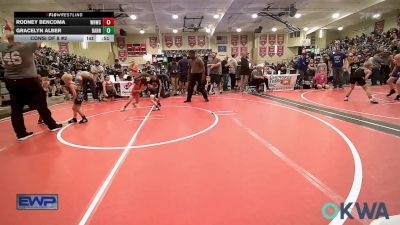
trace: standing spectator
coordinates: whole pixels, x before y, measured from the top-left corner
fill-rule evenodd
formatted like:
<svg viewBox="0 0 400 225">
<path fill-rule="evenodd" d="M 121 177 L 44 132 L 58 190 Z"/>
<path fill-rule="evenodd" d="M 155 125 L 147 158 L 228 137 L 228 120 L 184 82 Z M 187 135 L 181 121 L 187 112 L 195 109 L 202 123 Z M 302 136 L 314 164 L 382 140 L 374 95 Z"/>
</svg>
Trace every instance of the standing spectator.
<svg viewBox="0 0 400 225">
<path fill-rule="evenodd" d="M 304 54 L 298 59 L 297 66 L 297 73 L 299 74 L 297 80 L 297 85 L 299 85 L 300 86 L 304 79 L 305 73 L 307 69 L 307 62 L 306 55 Z"/>
<path fill-rule="evenodd" d="M 372 72 L 371 82 L 372 84 L 370 85 L 377 85 L 377 81 L 380 81 L 380 85 L 384 84 L 383 83 L 383 81 L 381 77 L 381 64 L 383 63 L 383 59 L 380 56 L 381 52 L 379 51 L 375 53 L 375 54 L 371 59 L 371 61 L 373 65 Z"/>
<path fill-rule="evenodd" d="M 248 57 L 249 53 L 246 53 L 242 55 L 240 66 L 240 77 L 241 75 L 240 83 L 240 91 L 245 91 L 245 88 L 249 79 L 250 71 L 249 62 Z"/>
<path fill-rule="evenodd" d="M 220 93 L 221 94 L 222 94 L 222 90 L 220 70 L 221 66 L 221 60 L 216 57 L 217 52 L 212 52 L 210 62 L 207 66 L 210 68 L 210 78 L 211 78 L 210 82 L 212 86 L 215 82 L 216 87 L 217 86 Z"/>
<path fill-rule="evenodd" d="M 174 95 L 178 95 L 177 91 L 178 91 L 179 74 L 178 73 L 178 63 L 177 63 L 175 58 L 173 58 L 171 62 L 168 65 L 168 72 L 171 79 L 172 89 L 172 94 Z"/>
<path fill-rule="evenodd" d="M 194 50 L 190 50 L 189 53 L 190 58 L 189 63 L 189 72 L 190 70 L 189 82 L 187 100 L 184 102 L 191 102 L 191 98 L 193 94 L 194 87 L 197 83 L 198 87 L 198 91 L 202 93 L 205 100 L 206 102 L 210 101 L 208 99 L 207 92 L 205 89 L 205 79 L 206 79 L 204 62 L 203 61 L 200 57 L 196 56 L 196 54 Z"/>
<path fill-rule="evenodd" d="M 184 92 L 187 88 L 188 76 L 189 64 L 189 60 L 187 59 L 187 55 L 185 54 L 181 60 L 180 59 L 178 63 L 179 77 L 179 89 L 178 94 L 180 94 L 179 92 L 185 93 Z"/>
<path fill-rule="evenodd" d="M 228 56 L 225 56 L 223 61 L 221 63 L 221 67 L 223 82 L 223 90 L 226 91 L 228 90 L 228 85 L 230 76 L 229 75 L 229 69 L 228 60 Z"/>
<path fill-rule="evenodd" d="M 307 67 L 307 69 L 306 76 L 307 76 L 306 80 L 309 80 L 314 78 L 316 71 L 317 68 L 315 62 L 314 64 L 314 59 L 311 58 L 309 63 Z"/>
<path fill-rule="evenodd" d="M 231 90 L 235 90 L 236 86 L 236 77 L 238 64 L 236 59 L 236 55 L 232 55 L 232 57 L 229 61 L 228 63 L 229 69 L 229 74 L 231 82 Z"/>
<path fill-rule="evenodd" d="M 389 53 L 389 52 L 386 51 L 381 54 L 382 61 L 381 70 L 381 75 L 383 82 L 383 84 L 386 84 L 387 79 L 388 80 L 390 72 L 390 62 L 392 61 L 392 57 Z"/>
<path fill-rule="evenodd" d="M 116 59 L 115 58 L 113 67 L 114 71 L 114 75 L 115 81 L 117 81 L 119 77 L 120 80 L 122 73 L 122 66 L 119 62 L 119 59 Z"/>
<path fill-rule="evenodd" d="M 46 93 L 40 84 L 33 58 L 33 54 L 39 47 L 41 43 L 18 43 L 14 41 L 14 34 L 7 31 L 6 36 L 8 43 L 4 43 L 0 42 L 0 58 L 4 67 L 5 71 L 6 87 L 9 92 L 11 101 L 11 121 L 18 140 L 24 140 L 34 135 L 33 132 L 27 132 L 24 122 L 23 113 L 23 109 L 25 105 L 32 106 L 38 110 L 40 116 L 51 131 L 55 131 L 61 128 L 63 124 L 57 124 L 51 115 L 51 111 L 48 109 L 46 99 Z"/>
<path fill-rule="evenodd" d="M 338 88 L 336 87 L 343 88 L 343 73 L 344 59 L 348 58 L 347 57 L 344 53 L 338 52 L 339 50 L 335 51 L 337 52 L 333 52 L 333 53 L 330 57 L 330 66 L 328 66 L 332 69 L 333 77 L 333 88 Z"/>
<path fill-rule="evenodd" d="M 101 67 L 99 60 L 95 60 L 94 63 L 94 65 L 91 65 L 90 70 L 93 75 L 93 78 L 96 83 L 97 91 L 97 96 L 99 96 L 99 100 L 102 100 L 102 95 L 101 95 L 103 91 L 102 84 L 102 83 L 104 79 L 103 75 L 104 71 L 104 69 L 102 65 Z"/>
</svg>

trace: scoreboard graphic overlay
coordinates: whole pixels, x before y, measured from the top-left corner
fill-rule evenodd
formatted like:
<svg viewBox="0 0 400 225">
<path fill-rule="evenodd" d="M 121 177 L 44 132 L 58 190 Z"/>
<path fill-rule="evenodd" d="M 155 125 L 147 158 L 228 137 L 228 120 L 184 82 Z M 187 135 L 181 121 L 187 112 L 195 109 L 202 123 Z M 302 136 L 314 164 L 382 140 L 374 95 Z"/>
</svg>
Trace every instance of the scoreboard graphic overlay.
<svg viewBox="0 0 400 225">
<path fill-rule="evenodd" d="M 14 28 L 15 40 L 19 42 L 114 42 L 114 12 L 14 12 Z"/>
</svg>

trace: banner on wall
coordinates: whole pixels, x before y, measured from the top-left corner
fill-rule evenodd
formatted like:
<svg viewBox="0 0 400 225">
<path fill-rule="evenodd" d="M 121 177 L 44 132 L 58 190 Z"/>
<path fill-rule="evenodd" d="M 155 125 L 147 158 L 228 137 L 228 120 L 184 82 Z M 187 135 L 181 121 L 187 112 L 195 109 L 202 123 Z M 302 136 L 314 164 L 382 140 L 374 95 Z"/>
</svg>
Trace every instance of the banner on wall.
<svg viewBox="0 0 400 225">
<path fill-rule="evenodd" d="M 227 46 L 218 46 L 218 52 L 222 52 L 223 53 L 227 52 Z"/>
<path fill-rule="evenodd" d="M 123 37 L 116 37 L 117 45 L 118 48 L 120 49 L 124 49 L 126 45 L 125 42 L 125 38 Z"/>
<path fill-rule="evenodd" d="M 119 50 L 118 53 L 118 59 L 123 62 L 125 62 L 127 58 L 127 51 L 125 50 Z"/>
<path fill-rule="evenodd" d="M 149 37 L 149 43 L 150 45 L 153 49 L 157 47 L 157 37 Z"/>
<path fill-rule="evenodd" d="M 259 37 L 259 41 L 260 45 L 265 46 L 267 42 L 267 36 L 266 35 L 262 35 Z"/>
<path fill-rule="evenodd" d="M 284 46 L 277 46 L 277 55 L 280 57 L 284 55 Z"/>
<path fill-rule="evenodd" d="M 283 34 L 277 34 L 277 41 L 278 45 L 283 45 L 284 43 L 285 35 Z"/>
<path fill-rule="evenodd" d="M 182 47 L 182 43 L 183 45 L 182 40 L 182 36 L 175 36 L 175 46 L 179 48 Z"/>
<path fill-rule="evenodd" d="M 267 53 L 267 48 L 265 47 L 260 47 L 259 50 L 259 54 L 261 57 L 265 57 Z"/>
<path fill-rule="evenodd" d="M 275 55 L 275 47 L 273 46 L 269 46 L 268 49 L 268 54 L 271 58 L 272 57 Z"/>
<path fill-rule="evenodd" d="M 205 45 L 205 36 L 199 36 L 197 37 L 198 39 L 198 44 L 201 48 L 202 47 Z"/>
<path fill-rule="evenodd" d="M 194 47 L 196 44 L 196 36 L 188 36 L 188 44 L 190 47 Z"/>
<path fill-rule="evenodd" d="M 248 42 L 248 35 L 241 35 L 240 38 L 240 43 L 244 46 L 246 46 Z"/>
<path fill-rule="evenodd" d="M 171 48 L 173 44 L 173 40 L 172 36 L 164 36 L 164 40 L 166 47 Z"/>
<path fill-rule="evenodd" d="M 247 47 L 240 47 L 240 52 L 242 56 L 247 54 L 248 52 Z"/>
<path fill-rule="evenodd" d="M 236 55 L 237 56 L 239 52 L 239 51 L 238 47 L 231 47 L 231 55 Z"/>
<path fill-rule="evenodd" d="M 374 32 L 380 34 L 383 32 L 384 28 L 384 20 L 379 21 L 375 22 Z"/>
<path fill-rule="evenodd" d="M 58 45 L 59 46 L 59 50 L 60 52 L 69 53 L 69 48 L 68 43 L 63 42 L 59 42 Z"/>
<path fill-rule="evenodd" d="M 233 46 L 237 46 L 239 39 L 239 35 L 233 34 L 231 36 L 231 43 Z"/>
<path fill-rule="evenodd" d="M 276 34 L 269 34 L 268 37 L 268 43 L 271 45 L 275 45 L 276 41 Z"/>
</svg>

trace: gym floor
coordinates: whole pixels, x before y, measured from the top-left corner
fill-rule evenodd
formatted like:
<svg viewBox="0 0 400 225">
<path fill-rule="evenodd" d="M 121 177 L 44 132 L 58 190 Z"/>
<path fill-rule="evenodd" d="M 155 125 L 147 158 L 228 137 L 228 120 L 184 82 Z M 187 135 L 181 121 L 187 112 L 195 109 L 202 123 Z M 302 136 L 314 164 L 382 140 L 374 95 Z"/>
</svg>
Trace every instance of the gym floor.
<svg viewBox="0 0 400 225">
<path fill-rule="evenodd" d="M 138 108 L 119 112 L 126 99 L 105 103 L 84 103 L 82 108 L 90 121 L 86 124 L 68 125 L 58 132 L 50 133 L 46 126 L 37 125 L 38 116 L 36 111 L 25 113 L 25 122 L 28 130 L 35 132 L 35 136 L 21 143 L 16 140 L 9 118 L 0 120 L 0 198 L 0 224 L 48 225 L 53 224 L 73 224 L 190 225 L 202 225 L 329 224 L 370 224 L 369 220 L 336 219 L 329 221 L 322 216 L 321 207 L 328 202 L 384 202 L 390 215 L 400 215 L 400 165 L 399 161 L 400 137 L 400 102 L 395 102 L 385 96 L 386 87 L 372 87 L 373 93 L 381 104 L 371 105 L 360 87 L 354 91 L 348 103 L 343 101 L 345 90 L 308 90 L 284 92 L 276 92 L 258 96 L 234 93 L 211 96 L 208 103 L 204 102 L 201 96 L 195 96 L 190 104 L 185 104 L 182 97 L 173 97 L 161 100 L 162 109 L 152 113 L 150 101 L 142 98 Z M 49 211 L 16 210 L 16 194 L 58 194 L 59 210 Z M 64 122 L 71 118 L 71 102 L 50 106 L 55 120 Z"/>
</svg>

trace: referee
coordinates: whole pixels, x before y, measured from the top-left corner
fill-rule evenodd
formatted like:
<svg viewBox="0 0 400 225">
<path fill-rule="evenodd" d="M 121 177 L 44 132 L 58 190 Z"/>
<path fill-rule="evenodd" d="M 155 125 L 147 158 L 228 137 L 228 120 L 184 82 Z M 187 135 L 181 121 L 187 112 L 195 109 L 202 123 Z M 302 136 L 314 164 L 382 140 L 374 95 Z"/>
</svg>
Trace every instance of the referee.
<svg viewBox="0 0 400 225">
<path fill-rule="evenodd" d="M 191 102 L 191 100 L 196 82 L 197 84 L 197 90 L 202 93 L 205 100 L 207 102 L 209 101 L 208 97 L 207 92 L 205 89 L 205 78 L 206 80 L 205 73 L 206 73 L 204 63 L 202 59 L 200 57 L 196 56 L 196 54 L 194 50 L 190 50 L 189 53 L 190 58 L 189 62 L 189 66 L 188 70 L 189 74 L 189 79 L 188 92 L 187 99 L 185 103 Z"/>
<path fill-rule="evenodd" d="M 61 128 L 63 124 L 57 124 L 51 115 L 51 113 L 47 106 L 46 98 L 46 94 L 39 82 L 36 68 L 34 63 L 33 54 L 35 50 L 39 48 L 40 43 L 18 43 L 14 41 L 14 34 L 11 32 L 6 32 L 6 38 L 9 43 L 0 42 L 0 60 L 3 64 L 5 71 L 6 87 L 9 92 L 11 100 L 11 121 L 18 140 L 24 140 L 34 135 L 33 132 L 27 132 L 24 122 L 23 113 L 23 108 L 26 104 L 36 109 L 50 130 L 51 131 L 55 131 Z M 8 30 L 11 31 L 11 28 L 8 24 Z"/>
</svg>

